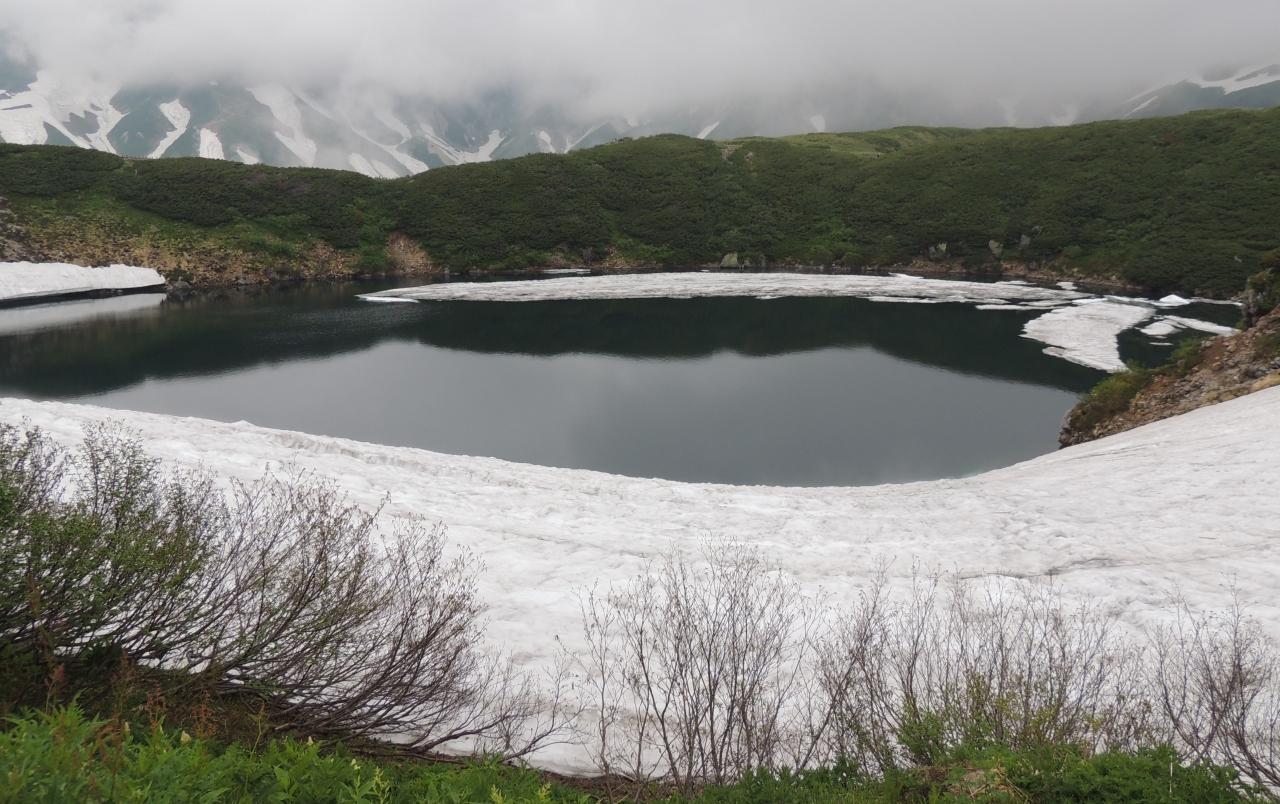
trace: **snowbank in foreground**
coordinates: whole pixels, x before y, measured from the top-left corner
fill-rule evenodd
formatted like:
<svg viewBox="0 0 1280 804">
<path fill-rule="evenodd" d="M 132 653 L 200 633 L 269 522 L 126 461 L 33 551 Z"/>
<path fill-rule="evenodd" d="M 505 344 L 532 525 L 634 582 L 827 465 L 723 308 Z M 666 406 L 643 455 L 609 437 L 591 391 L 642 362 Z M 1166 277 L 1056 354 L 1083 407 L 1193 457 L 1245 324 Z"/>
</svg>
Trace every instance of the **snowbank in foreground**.
<svg viewBox="0 0 1280 804">
<path fill-rule="evenodd" d="M 1115 337 L 1152 316 L 1156 307 L 1182 306 L 1190 302 L 1173 296 L 1157 301 L 1092 296 L 1067 287 L 1043 288 L 1020 281 L 989 283 L 924 278 L 898 274 L 883 276 L 757 273 L 687 272 L 617 275 L 476 283 L 445 283 L 390 290 L 359 296 L 367 301 L 485 301 L 524 302 L 563 299 L 623 299 L 746 296 L 761 298 L 838 296 L 863 298 L 874 302 L 971 303 L 984 310 L 1048 311 L 1028 324 L 1023 335 L 1047 344 L 1046 354 L 1109 372 L 1124 370 Z"/>
<path fill-rule="evenodd" d="M 826 589 L 837 601 L 853 599 L 884 558 L 892 559 L 888 581 L 899 588 L 908 582 L 913 558 L 969 578 L 1053 579 L 1067 596 L 1099 602 L 1135 623 L 1167 611 L 1168 596 L 1175 585 L 1194 606 L 1226 607 L 1234 585 L 1272 635 L 1280 639 L 1280 601 L 1273 594 L 1280 561 L 1280 388 L 1274 388 L 972 478 L 874 487 L 810 489 L 687 484 L 447 455 L 205 420 L 16 399 L 0 400 L 0 422 L 31 421 L 63 441 L 78 441 L 84 423 L 117 419 L 146 434 L 146 448 L 159 458 L 186 466 L 201 464 L 227 478 L 254 479 L 266 468 L 291 463 L 333 479 L 362 504 L 373 506 L 389 493 L 388 517 L 417 514 L 448 524 L 452 541 L 475 550 L 488 564 L 479 592 L 490 608 L 489 637 L 532 669 L 551 664 L 559 636 L 570 651 L 582 648 L 577 592 L 585 586 L 628 578 L 648 557 L 714 533 L 757 545 L 811 590 Z M 568 771 L 588 769 L 580 748 L 562 745 L 537 756 L 538 763 Z"/>
<path fill-rule="evenodd" d="M 69 294 L 111 290 L 128 290 L 164 286 L 164 278 L 153 269 L 119 264 L 90 268 L 62 263 L 0 262 L 0 301 L 11 301 Z"/>
</svg>

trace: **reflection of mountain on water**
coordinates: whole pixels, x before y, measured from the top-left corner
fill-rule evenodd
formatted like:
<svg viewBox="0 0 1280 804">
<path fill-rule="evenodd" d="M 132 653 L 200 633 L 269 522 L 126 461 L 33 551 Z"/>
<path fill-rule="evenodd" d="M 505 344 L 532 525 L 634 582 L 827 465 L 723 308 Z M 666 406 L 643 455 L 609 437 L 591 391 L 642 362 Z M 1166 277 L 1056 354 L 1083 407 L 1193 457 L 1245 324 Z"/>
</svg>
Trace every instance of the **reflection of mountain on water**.
<svg viewBox="0 0 1280 804">
<path fill-rule="evenodd" d="M 690 359 L 724 351 L 763 356 L 833 347 L 870 347 L 905 360 L 950 370 L 1080 391 L 1097 381 L 1099 373 L 1041 354 L 1041 345 L 1019 337 L 1029 313 L 979 310 L 967 305 L 880 303 L 848 298 L 758 299 L 737 298 L 491 303 L 468 302 L 373 305 L 352 298 L 366 287 L 328 286 L 295 288 L 250 297 L 167 302 L 159 314 L 91 319 L 56 329 L 0 335 L 0 386 L 10 393 L 44 396 L 81 396 L 130 386 L 148 379 L 221 373 L 264 364 L 316 358 L 364 349 L 386 340 L 414 341 L 455 350 L 536 355 L 587 353 L 637 358 Z"/>
</svg>

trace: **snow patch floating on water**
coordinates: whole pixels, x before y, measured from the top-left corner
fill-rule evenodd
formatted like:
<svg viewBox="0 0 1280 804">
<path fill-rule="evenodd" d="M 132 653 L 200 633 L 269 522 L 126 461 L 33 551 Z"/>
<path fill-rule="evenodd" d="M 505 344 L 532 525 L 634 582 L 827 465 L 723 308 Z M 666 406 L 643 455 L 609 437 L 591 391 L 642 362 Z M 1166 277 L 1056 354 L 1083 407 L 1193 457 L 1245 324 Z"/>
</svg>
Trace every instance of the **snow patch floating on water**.
<svg viewBox="0 0 1280 804">
<path fill-rule="evenodd" d="M 608 275 L 596 277 L 475 283 L 455 282 L 389 290 L 361 296 L 372 301 L 393 298 L 428 301 L 482 301 L 527 302 L 555 300 L 733 297 L 777 298 L 788 297 L 854 297 L 876 302 L 915 303 L 969 303 L 985 310 L 1049 311 L 1025 325 L 1024 336 L 1047 344 L 1046 354 L 1105 371 L 1123 371 L 1116 338 L 1120 333 L 1154 316 L 1156 308 L 1178 307 L 1191 303 L 1175 295 L 1156 300 L 1112 296 L 1096 297 L 1066 287 L 1045 288 L 1019 280 L 989 283 L 934 279 L 901 274 L 882 276 L 773 273 L 699 272 Z M 1178 324 L 1223 334 L 1231 329 L 1206 322 Z"/>
<path fill-rule="evenodd" d="M 556 637 L 570 652 L 582 650 L 578 591 L 624 580 L 676 543 L 690 547 L 711 533 L 759 547 L 810 592 L 827 591 L 835 605 L 849 605 L 887 559 L 890 591 L 908 588 L 915 557 L 964 578 L 1005 577 L 1027 580 L 1051 578 L 1068 599 L 1096 603 L 1135 625 L 1162 615 L 1174 584 L 1196 608 L 1228 607 L 1236 588 L 1271 636 L 1280 637 L 1280 603 L 1273 594 L 1280 555 L 1274 524 L 1280 520 L 1280 427 L 1280 388 L 1274 388 L 971 478 L 856 488 L 739 487 L 652 480 L 433 453 L 237 424 L 27 400 L 0 400 L 0 421 L 17 424 L 27 420 L 66 444 L 79 441 L 85 424 L 112 418 L 145 435 L 145 448 L 158 459 L 233 479 L 254 480 L 267 468 L 290 465 L 335 480 L 356 503 L 374 509 L 389 495 L 383 521 L 414 514 L 445 523 L 452 543 L 472 549 L 489 567 L 477 589 L 491 619 L 486 639 L 515 655 L 530 671 L 551 667 L 559 655 Z M 564 770 L 590 770 L 585 750 L 569 744 L 537 754 L 535 762 Z"/>
<path fill-rule="evenodd" d="M 1167 318 L 1162 317 L 1139 329 L 1142 334 L 1155 338 L 1164 338 L 1181 328 Z"/>
<path fill-rule="evenodd" d="M 1167 336 L 1180 329 L 1190 329 L 1216 335 L 1228 335 L 1238 332 L 1235 328 L 1206 321 L 1179 316 L 1168 315 L 1159 317 L 1149 325 L 1142 327 L 1139 331 L 1148 336 L 1161 338 Z"/>
<path fill-rule="evenodd" d="M 378 303 L 411 303 L 416 300 L 394 297 L 372 297 L 368 295 L 357 296 L 358 298 L 364 301 Z"/>
<path fill-rule="evenodd" d="M 433 301 L 539 301 L 561 299 L 641 299 L 645 298 L 751 296 L 824 297 L 840 296 L 904 301 L 930 301 L 969 303 L 1037 301 L 1065 304 L 1086 297 L 1082 293 L 1010 283 L 986 283 L 930 279 L 905 275 L 881 276 L 772 273 L 718 273 L 687 272 L 609 275 L 600 277 L 467 283 L 447 283 L 381 291 L 370 296 L 390 296 Z"/>
<path fill-rule="evenodd" d="M 1233 334 L 1238 331 L 1233 327 L 1217 324 L 1210 322 L 1178 316 L 1166 316 L 1163 320 L 1173 323 L 1182 328 L 1191 329 L 1215 335 L 1228 335 Z"/>
<path fill-rule="evenodd" d="M 119 264 L 102 267 L 89 268 L 62 263 L 0 262 L 0 301 L 13 301 L 68 294 L 110 290 L 125 290 L 164 286 L 164 278 L 153 269 Z"/>
<path fill-rule="evenodd" d="M 1123 371 L 1126 367 L 1120 358 L 1117 345 L 1117 335 L 1152 317 L 1151 307 L 1104 300 L 1091 299 L 1074 305 L 1053 310 L 1027 323 L 1022 336 L 1050 345 L 1043 352 L 1089 367 L 1111 372 Z"/>
</svg>

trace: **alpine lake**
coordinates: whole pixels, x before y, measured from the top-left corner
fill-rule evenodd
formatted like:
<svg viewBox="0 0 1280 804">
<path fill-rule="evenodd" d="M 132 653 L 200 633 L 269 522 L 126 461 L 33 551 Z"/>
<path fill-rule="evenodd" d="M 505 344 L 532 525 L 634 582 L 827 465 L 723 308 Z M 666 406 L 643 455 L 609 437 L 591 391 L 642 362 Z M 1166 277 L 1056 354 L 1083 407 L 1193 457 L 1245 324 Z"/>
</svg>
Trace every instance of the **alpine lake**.
<svg viewBox="0 0 1280 804">
<path fill-rule="evenodd" d="M 1054 451 L 1061 422 L 1078 397 L 1107 375 L 1043 353 L 1044 345 L 1020 336 L 1033 311 L 982 311 L 971 305 L 892 303 L 850 298 L 715 298 L 588 301 L 367 303 L 356 294 L 397 286 L 384 282 L 303 285 L 171 299 L 157 293 L 0 309 L 0 394 L 230 421 L 455 454 L 697 482 L 807 486 L 854 485 L 961 477 Z M 1170 350 L 1131 330 L 1120 337 L 1121 357 L 1151 366 L 1167 357 Z M 1231 324 L 1234 308 L 1198 304 L 1179 313 Z"/>
</svg>

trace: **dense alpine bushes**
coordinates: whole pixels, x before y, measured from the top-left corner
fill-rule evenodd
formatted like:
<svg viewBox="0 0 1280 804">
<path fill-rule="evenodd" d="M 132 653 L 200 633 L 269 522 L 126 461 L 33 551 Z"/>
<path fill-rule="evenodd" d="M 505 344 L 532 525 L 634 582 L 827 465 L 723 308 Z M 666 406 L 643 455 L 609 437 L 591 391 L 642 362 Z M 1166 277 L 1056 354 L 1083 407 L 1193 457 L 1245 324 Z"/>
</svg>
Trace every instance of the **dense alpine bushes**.
<svg viewBox="0 0 1280 804">
<path fill-rule="evenodd" d="M 623 141 L 563 156 L 539 156 L 434 170 L 389 182 L 340 171 L 271 168 L 195 159 L 131 160 L 60 147 L 0 146 L 0 187 L 37 243 L 53 224 L 88 219 L 127 238 L 223 241 L 229 228 L 259 230 L 273 239 L 243 238 L 231 244 L 251 251 L 254 242 L 320 243 L 359 254 L 371 270 L 392 231 L 408 234 L 439 264 L 455 268 L 514 268 L 556 262 L 625 262 L 662 265 L 714 264 L 731 252 L 753 266 L 790 263 L 858 268 L 932 258 L 992 272 L 1002 260 L 1045 264 L 1080 276 L 1117 277 L 1150 289 L 1232 296 L 1280 241 L 1280 110 L 1203 112 L 1178 117 L 1026 130 L 897 129 L 875 133 L 711 142 L 670 135 Z"/>
</svg>

